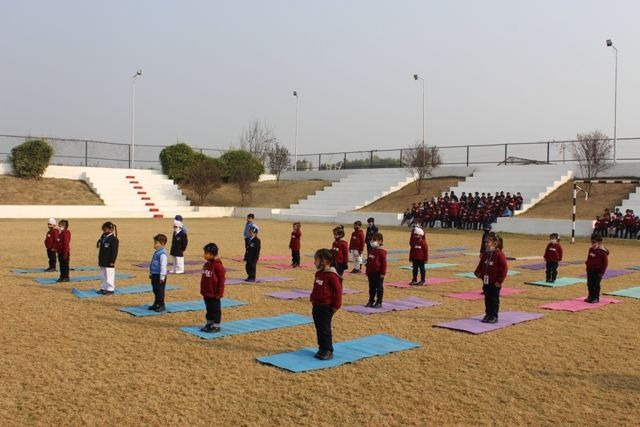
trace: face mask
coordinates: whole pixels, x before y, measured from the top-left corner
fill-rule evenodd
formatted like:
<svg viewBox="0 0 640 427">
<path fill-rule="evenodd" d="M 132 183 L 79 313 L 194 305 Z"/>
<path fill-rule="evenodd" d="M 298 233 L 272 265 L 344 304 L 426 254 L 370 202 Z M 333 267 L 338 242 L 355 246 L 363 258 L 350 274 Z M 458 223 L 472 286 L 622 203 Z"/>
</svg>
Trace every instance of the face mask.
<svg viewBox="0 0 640 427">
<path fill-rule="evenodd" d="M 62 231 L 66 228 L 63 226 L 59 226 L 59 230 Z"/>
<path fill-rule="evenodd" d="M 371 247 L 373 248 L 377 248 L 379 247 L 379 243 L 375 241 L 371 241 L 373 242 L 370 242 Z"/>
</svg>

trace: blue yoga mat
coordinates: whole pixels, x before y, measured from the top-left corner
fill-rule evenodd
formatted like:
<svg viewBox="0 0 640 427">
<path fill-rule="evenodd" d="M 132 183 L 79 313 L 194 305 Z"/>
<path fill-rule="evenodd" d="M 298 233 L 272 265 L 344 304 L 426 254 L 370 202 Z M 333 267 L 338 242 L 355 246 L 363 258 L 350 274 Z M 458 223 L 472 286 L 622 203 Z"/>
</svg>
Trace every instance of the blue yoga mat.
<svg viewBox="0 0 640 427">
<path fill-rule="evenodd" d="M 152 292 L 152 288 L 151 285 L 134 285 L 132 286 L 120 287 L 116 287 L 114 295 L 118 295 L 145 293 Z M 82 299 L 87 298 L 95 298 L 104 296 L 105 295 L 97 293 L 98 289 L 81 290 L 77 288 L 73 288 L 72 293 L 77 297 Z M 171 285 L 166 285 L 164 290 L 173 290 L 180 289 L 179 287 Z"/>
<path fill-rule="evenodd" d="M 560 287 L 582 283 L 587 283 L 586 279 L 571 277 L 560 277 L 553 283 L 546 282 L 545 280 L 534 281 L 530 281 L 524 282 L 526 284 L 539 286 L 550 287 Z"/>
<path fill-rule="evenodd" d="M 180 330 L 197 336 L 203 339 L 213 339 L 233 335 L 243 334 L 302 325 L 314 322 L 310 317 L 297 314 L 289 313 L 273 317 L 265 317 L 246 319 L 222 323 L 220 332 L 214 333 L 209 333 L 200 331 L 201 326 L 191 327 L 182 327 Z"/>
<path fill-rule="evenodd" d="M 629 297 L 633 298 L 640 299 L 640 287 L 634 287 L 630 288 L 622 289 L 610 292 L 605 292 L 606 295 L 612 295 L 625 297 Z"/>
<path fill-rule="evenodd" d="M 72 282 L 97 281 L 101 281 L 101 276 L 95 275 L 97 276 L 72 276 L 69 281 Z M 53 285 L 58 283 L 56 278 L 38 278 L 33 280 L 39 284 L 46 285 Z M 115 274 L 115 278 L 122 279 L 136 277 L 129 274 L 120 273 Z"/>
<path fill-rule="evenodd" d="M 313 357 L 318 348 L 305 348 L 297 351 L 278 354 L 270 356 L 258 357 L 258 361 L 288 370 L 292 372 L 301 372 L 329 368 L 356 361 L 364 358 L 383 355 L 389 353 L 420 347 L 420 344 L 400 339 L 384 334 L 379 334 L 334 344 L 334 350 L 333 359 L 325 361 L 319 360 Z"/>
<path fill-rule="evenodd" d="M 466 272 L 464 273 L 457 273 L 456 276 L 461 277 L 480 280 L 475 276 L 473 272 Z M 521 273 L 519 271 L 513 270 L 509 270 L 507 274 L 507 276 L 513 276 L 518 275 Z"/>
<path fill-rule="evenodd" d="M 148 309 L 148 305 L 123 307 L 118 310 L 140 317 L 145 316 L 154 316 L 171 313 L 205 310 L 205 305 L 203 300 L 193 300 L 195 301 L 172 302 L 166 304 L 166 311 L 162 312 L 156 312 Z M 246 305 L 246 302 L 224 298 L 221 301 L 221 307 L 224 308 Z"/>
<path fill-rule="evenodd" d="M 14 273 L 22 274 L 37 273 L 57 273 L 60 271 L 54 270 L 56 271 L 47 272 L 45 268 L 18 268 L 10 270 Z M 94 271 L 98 269 L 97 267 L 93 266 L 77 266 L 70 269 L 72 271 Z"/>
</svg>

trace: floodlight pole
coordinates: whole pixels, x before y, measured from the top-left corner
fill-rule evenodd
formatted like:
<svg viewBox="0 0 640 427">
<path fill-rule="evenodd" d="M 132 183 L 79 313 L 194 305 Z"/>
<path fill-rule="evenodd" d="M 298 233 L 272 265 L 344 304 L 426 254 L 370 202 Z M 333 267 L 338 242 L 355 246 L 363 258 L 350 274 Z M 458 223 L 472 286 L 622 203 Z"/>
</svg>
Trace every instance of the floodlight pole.
<svg viewBox="0 0 640 427">
<path fill-rule="evenodd" d="M 422 141 L 422 146 L 423 152 L 425 149 L 425 83 L 424 79 L 417 74 L 413 75 L 415 81 L 419 80 L 421 81 L 422 95 L 422 138 L 421 143 Z"/>
<path fill-rule="evenodd" d="M 293 95 L 296 99 L 296 103 L 295 124 L 294 145 L 294 171 L 297 171 L 297 163 L 298 159 L 297 150 L 298 126 L 298 100 L 299 100 L 297 91 L 293 91 Z"/>
<path fill-rule="evenodd" d="M 142 75 L 142 70 L 138 69 L 132 78 L 132 86 L 131 109 L 131 136 L 130 153 L 130 157 L 129 168 L 135 168 L 135 84 L 137 77 Z"/>
<path fill-rule="evenodd" d="M 613 160 L 616 164 L 617 156 L 617 152 L 616 148 L 617 144 L 617 91 L 618 69 L 618 50 L 613 44 L 612 40 L 608 39 L 606 42 L 606 46 L 614 48 L 615 58 L 614 91 L 614 133 L 613 156 Z"/>
</svg>

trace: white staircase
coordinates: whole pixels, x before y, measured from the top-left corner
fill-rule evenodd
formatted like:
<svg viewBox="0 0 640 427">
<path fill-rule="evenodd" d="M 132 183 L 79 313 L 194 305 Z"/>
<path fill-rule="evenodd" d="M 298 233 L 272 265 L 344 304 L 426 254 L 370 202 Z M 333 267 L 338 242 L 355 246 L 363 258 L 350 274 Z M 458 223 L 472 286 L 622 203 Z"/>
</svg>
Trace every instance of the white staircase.
<svg viewBox="0 0 640 427">
<path fill-rule="evenodd" d="M 367 205 L 384 196 L 397 190 L 414 181 L 413 177 L 404 169 L 391 168 L 386 169 L 354 170 L 349 172 L 347 176 L 304 199 L 286 209 L 282 209 L 275 215 L 278 219 L 289 220 L 302 219 L 306 221 L 333 222 L 338 212 L 345 212 L 355 210 Z"/>
<path fill-rule="evenodd" d="M 627 209 L 631 209 L 634 211 L 634 215 L 640 215 L 640 185 L 633 192 L 629 194 L 628 198 L 622 201 L 622 206 L 617 206 L 623 214 Z"/>
<path fill-rule="evenodd" d="M 479 168 L 473 175 L 448 191 L 454 191 L 459 198 L 462 192 L 469 194 L 477 192 L 481 193 L 510 192 L 513 196 L 519 191 L 523 198 L 523 208 L 515 213 L 517 215 L 526 211 L 573 177 L 573 171 L 570 166 L 562 165 L 506 165 L 504 166 L 494 166 Z"/>
</svg>

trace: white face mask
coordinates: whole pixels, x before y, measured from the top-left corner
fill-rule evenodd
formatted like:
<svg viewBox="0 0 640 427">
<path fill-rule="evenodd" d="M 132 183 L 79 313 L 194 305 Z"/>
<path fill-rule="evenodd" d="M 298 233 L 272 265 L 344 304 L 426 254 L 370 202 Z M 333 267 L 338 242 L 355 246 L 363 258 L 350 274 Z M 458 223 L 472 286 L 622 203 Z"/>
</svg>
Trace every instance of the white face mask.
<svg viewBox="0 0 640 427">
<path fill-rule="evenodd" d="M 377 248 L 379 247 L 379 243 L 377 241 L 374 241 L 370 242 L 371 247 L 373 248 Z"/>
<path fill-rule="evenodd" d="M 62 231 L 66 228 L 63 226 L 59 226 L 59 230 Z"/>
</svg>

